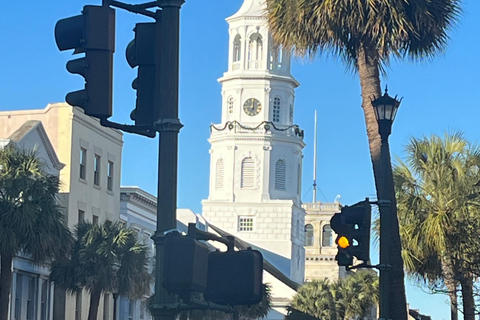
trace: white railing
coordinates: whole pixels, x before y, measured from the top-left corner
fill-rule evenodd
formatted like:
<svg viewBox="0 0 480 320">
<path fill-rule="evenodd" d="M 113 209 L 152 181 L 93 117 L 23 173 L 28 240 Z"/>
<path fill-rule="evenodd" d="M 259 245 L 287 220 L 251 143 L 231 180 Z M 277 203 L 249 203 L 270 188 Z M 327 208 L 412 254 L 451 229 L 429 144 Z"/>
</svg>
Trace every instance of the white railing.
<svg viewBox="0 0 480 320">
<path fill-rule="evenodd" d="M 325 203 L 318 202 L 314 203 L 303 203 L 302 206 L 304 209 L 311 210 L 329 211 L 336 210 L 340 210 L 340 203 Z"/>
</svg>

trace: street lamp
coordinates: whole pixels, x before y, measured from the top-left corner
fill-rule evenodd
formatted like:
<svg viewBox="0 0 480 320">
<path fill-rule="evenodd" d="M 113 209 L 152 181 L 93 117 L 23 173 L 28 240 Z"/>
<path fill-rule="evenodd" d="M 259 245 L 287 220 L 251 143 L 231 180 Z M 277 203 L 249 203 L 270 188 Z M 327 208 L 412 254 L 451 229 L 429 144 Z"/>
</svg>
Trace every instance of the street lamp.
<svg viewBox="0 0 480 320">
<path fill-rule="evenodd" d="M 380 319 L 389 319 L 390 276 L 389 273 L 392 266 L 390 258 L 390 239 L 392 215 L 396 213 L 396 205 L 394 189 L 393 177 L 388 140 L 388 138 L 391 133 L 391 128 L 401 101 L 389 96 L 387 88 L 385 88 L 385 93 L 371 102 L 375 112 L 376 119 L 378 123 L 378 128 L 381 139 L 380 162 L 381 160 L 381 179 L 383 179 L 383 186 L 384 190 L 379 190 L 378 201 L 380 216 L 380 311 Z"/>
<path fill-rule="evenodd" d="M 376 99 L 371 102 L 374 109 L 379 128 L 379 133 L 382 139 L 382 143 L 387 139 L 391 132 L 391 128 L 401 101 L 391 97 L 388 94 L 388 90 L 386 87 L 384 95 Z"/>
</svg>

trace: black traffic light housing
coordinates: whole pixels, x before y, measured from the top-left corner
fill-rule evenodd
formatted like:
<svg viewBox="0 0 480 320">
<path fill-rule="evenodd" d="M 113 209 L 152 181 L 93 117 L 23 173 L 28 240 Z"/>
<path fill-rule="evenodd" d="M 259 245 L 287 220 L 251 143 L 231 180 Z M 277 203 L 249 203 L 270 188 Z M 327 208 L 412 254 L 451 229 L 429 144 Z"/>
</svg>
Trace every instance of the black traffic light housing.
<svg viewBox="0 0 480 320">
<path fill-rule="evenodd" d="M 207 289 L 204 293 L 204 297 L 208 301 L 223 305 L 250 305 L 257 304 L 263 299 L 263 259 L 262 255 L 258 250 L 248 250 L 236 251 L 230 250 L 223 252 L 218 251 L 210 253 L 209 261 Z"/>
<path fill-rule="evenodd" d="M 235 251 L 233 237 L 226 240 L 210 233 L 197 230 L 193 224 L 193 228 L 189 227 L 189 236 L 183 236 L 176 232 L 169 233 L 165 236 L 164 249 L 164 269 L 162 283 L 163 287 L 170 293 L 177 294 L 187 302 L 192 292 L 202 292 L 205 300 L 220 305 L 251 305 L 259 303 L 263 298 L 263 256 L 259 251 L 250 249 Z M 210 251 L 207 245 L 195 239 L 219 241 L 227 245 L 227 251 Z"/>
<path fill-rule="evenodd" d="M 337 234 L 336 243 L 338 247 L 338 252 L 335 258 L 337 261 L 339 266 L 353 266 L 353 256 L 367 264 L 370 259 L 370 239 L 371 217 L 371 206 L 368 198 L 365 200 L 351 206 L 346 206 L 342 207 L 341 212 L 334 214 L 330 221 L 330 225 L 333 231 Z"/>
<path fill-rule="evenodd" d="M 162 283 L 164 288 L 169 292 L 177 294 L 184 297 L 189 295 L 191 291 L 203 292 L 207 286 L 207 273 L 210 251 L 207 245 L 189 237 L 182 236 L 177 233 L 170 233 L 165 238 L 165 257 L 163 277 Z"/>
<path fill-rule="evenodd" d="M 160 23 L 137 23 L 135 29 L 135 39 L 130 42 L 126 50 L 126 58 L 129 65 L 133 68 L 138 67 L 138 75 L 132 84 L 132 88 L 137 90 L 136 106 L 131 115 L 132 120 L 134 120 L 136 126 L 146 126 L 151 127 L 156 119 L 155 110 L 155 88 L 156 66 L 156 55 L 159 54 L 158 50 L 155 50 L 157 29 L 160 27 Z"/>
<path fill-rule="evenodd" d="M 66 67 L 70 73 L 79 74 L 85 78 L 85 89 L 71 92 L 66 95 L 66 101 L 71 105 L 83 108 L 86 114 L 102 119 L 106 119 L 112 115 L 113 60 L 113 55 L 115 43 L 115 11 L 107 6 L 96 6 L 88 5 L 83 8 L 82 15 L 59 20 L 55 27 L 55 40 L 60 51 L 74 49 L 73 54 L 85 53 L 85 57 L 69 61 Z"/>
</svg>

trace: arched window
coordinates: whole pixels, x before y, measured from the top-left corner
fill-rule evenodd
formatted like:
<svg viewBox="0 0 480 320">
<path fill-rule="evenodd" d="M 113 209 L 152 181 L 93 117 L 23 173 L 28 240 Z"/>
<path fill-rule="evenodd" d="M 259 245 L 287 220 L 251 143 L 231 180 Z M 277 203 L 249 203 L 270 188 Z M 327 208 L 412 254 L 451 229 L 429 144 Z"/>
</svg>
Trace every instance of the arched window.
<svg viewBox="0 0 480 320">
<path fill-rule="evenodd" d="M 293 118 L 294 112 L 292 104 L 290 104 L 289 112 L 290 122 L 291 123 L 293 123 Z"/>
<path fill-rule="evenodd" d="M 227 101 L 228 111 L 229 114 L 233 113 L 234 103 L 234 98 L 231 96 L 230 96 Z"/>
<path fill-rule="evenodd" d="M 259 69 L 261 66 L 261 62 L 263 55 L 263 44 L 262 37 L 259 33 L 255 33 L 250 36 L 249 43 L 248 53 L 249 67 L 251 69 Z"/>
<path fill-rule="evenodd" d="M 314 229 L 312 225 L 310 224 L 306 224 L 305 227 L 304 231 L 305 233 L 305 240 L 304 245 L 307 246 L 313 246 L 314 240 Z"/>
<path fill-rule="evenodd" d="M 281 101 L 279 97 L 275 97 L 273 103 L 273 122 L 280 122 L 280 117 Z"/>
<path fill-rule="evenodd" d="M 250 188 L 254 187 L 254 176 L 255 174 L 254 161 L 251 157 L 247 157 L 242 160 L 241 167 L 241 188 Z"/>
<path fill-rule="evenodd" d="M 216 189 L 223 189 L 224 185 L 224 163 L 223 159 L 219 159 L 216 164 L 216 185 L 215 183 Z"/>
<path fill-rule="evenodd" d="M 275 189 L 278 190 L 285 190 L 285 185 L 286 185 L 285 181 L 286 171 L 286 165 L 284 160 L 281 159 L 276 162 L 275 167 Z"/>
<path fill-rule="evenodd" d="M 322 239 L 322 247 L 331 247 L 332 245 L 332 230 L 329 224 L 323 226 Z"/>
<path fill-rule="evenodd" d="M 271 50 L 270 57 L 270 70 L 274 71 L 277 70 L 281 69 L 282 64 L 283 56 L 282 48 L 278 46 L 273 46 Z"/>
<path fill-rule="evenodd" d="M 241 36 L 238 34 L 237 34 L 234 39 L 233 46 L 233 62 L 237 62 L 240 61 L 241 57 Z"/>
</svg>

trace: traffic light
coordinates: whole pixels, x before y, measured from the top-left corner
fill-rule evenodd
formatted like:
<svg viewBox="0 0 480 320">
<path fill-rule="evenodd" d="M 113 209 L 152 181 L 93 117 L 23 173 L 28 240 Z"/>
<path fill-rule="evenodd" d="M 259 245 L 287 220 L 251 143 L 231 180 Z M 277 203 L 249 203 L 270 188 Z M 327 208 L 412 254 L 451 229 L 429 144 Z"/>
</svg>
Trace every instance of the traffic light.
<svg viewBox="0 0 480 320">
<path fill-rule="evenodd" d="M 207 273 L 210 249 L 206 245 L 192 238 L 179 235 L 178 233 L 169 233 L 165 239 L 164 263 L 163 282 L 163 286 L 168 292 L 178 294 L 181 296 L 188 296 L 191 291 L 203 292 L 207 286 Z"/>
<path fill-rule="evenodd" d="M 136 106 L 131 115 L 132 120 L 134 120 L 136 126 L 152 126 L 155 119 L 154 99 L 155 99 L 156 54 L 155 52 L 157 23 L 137 23 L 135 29 L 135 39 L 130 42 L 126 50 L 126 58 L 129 65 L 133 68 L 138 67 L 138 75 L 132 84 L 132 88 L 137 90 Z"/>
<path fill-rule="evenodd" d="M 263 297 L 263 259 L 262 255 L 258 250 L 250 250 L 235 251 L 231 250 L 224 252 L 217 251 L 210 253 L 209 259 L 207 287 L 204 293 L 204 298 L 208 301 L 224 305 L 251 305 L 259 303 Z"/>
<path fill-rule="evenodd" d="M 85 57 L 69 61 L 66 66 L 69 73 L 79 74 L 85 78 L 85 89 L 71 92 L 66 95 L 66 101 L 71 105 L 83 108 L 86 114 L 103 119 L 106 119 L 112 115 L 113 58 L 115 38 L 115 11 L 107 6 L 96 6 L 88 5 L 84 7 L 81 15 L 59 20 L 55 27 L 55 40 L 60 51 L 74 49 L 73 54 L 85 53 Z"/>
<path fill-rule="evenodd" d="M 355 257 L 359 260 L 366 262 L 370 261 L 370 239 L 371 217 L 371 206 L 368 197 L 366 200 L 351 206 L 342 207 L 341 212 L 334 214 L 330 221 L 330 225 L 333 231 L 337 234 L 336 243 L 338 248 L 338 252 L 335 258 L 337 261 L 339 266 L 349 266 L 353 265 L 353 257 Z"/>
</svg>

